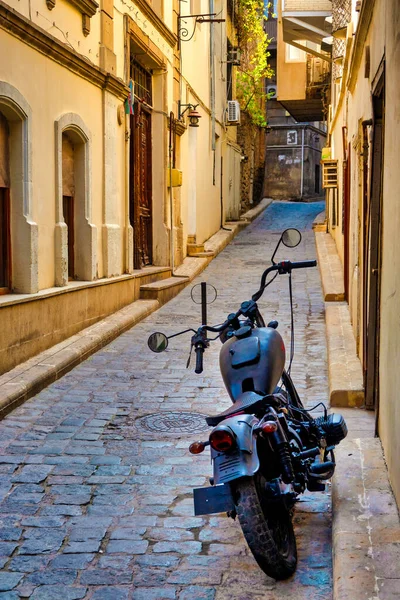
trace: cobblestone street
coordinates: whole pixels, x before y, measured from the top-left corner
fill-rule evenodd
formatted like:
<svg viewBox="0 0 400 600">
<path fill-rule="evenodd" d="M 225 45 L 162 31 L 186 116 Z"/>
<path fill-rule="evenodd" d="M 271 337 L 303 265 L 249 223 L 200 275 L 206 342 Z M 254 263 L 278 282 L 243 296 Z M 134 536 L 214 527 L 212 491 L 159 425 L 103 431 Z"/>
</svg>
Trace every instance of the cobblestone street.
<svg viewBox="0 0 400 600">
<path fill-rule="evenodd" d="M 295 516 L 299 561 L 297 572 L 289 581 L 276 582 L 261 572 L 246 545 L 238 522 L 223 516 L 193 517 L 192 488 L 205 485 L 212 471 L 208 451 L 197 457 L 188 453 L 190 442 L 208 437 L 203 415 L 215 414 L 231 405 L 219 372 L 218 356 L 221 345 L 217 339 L 205 353 L 203 375 L 194 374 L 195 356 L 186 370 L 190 344 L 190 333 L 170 340 L 166 353 L 151 354 L 146 341 L 152 331 L 162 331 L 168 335 L 201 324 L 200 307 L 191 301 L 189 286 L 170 302 L 7 416 L 0 424 L 0 599 L 66 600 L 85 599 L 102 600 L 332 600 L 330 493 L 306 494 L 298 504 Z M 235 238 L 194 283 L 206 281 L 218 288 L 218 298 L 208 307 L 209 323 L 220 323 L 257 289 L 262 271 L 267 266 L 282 229 L 293 225 L 302 231 L 303 241 L 295 250 L 281 246 L 276 259 L 306 260 L 316 258 L 312 221 L 324 208 L 324 203 L 275 203 Z M 318 268 L 293 272 L 296 353 L 291 373 L 306 407 L 328 399 L 324 310 Z M 287 277 L 278 277 L 258 303 L 266 320 L 277 319 L 288 350 L 289 344 L 290 313 Z"/>
</svg>

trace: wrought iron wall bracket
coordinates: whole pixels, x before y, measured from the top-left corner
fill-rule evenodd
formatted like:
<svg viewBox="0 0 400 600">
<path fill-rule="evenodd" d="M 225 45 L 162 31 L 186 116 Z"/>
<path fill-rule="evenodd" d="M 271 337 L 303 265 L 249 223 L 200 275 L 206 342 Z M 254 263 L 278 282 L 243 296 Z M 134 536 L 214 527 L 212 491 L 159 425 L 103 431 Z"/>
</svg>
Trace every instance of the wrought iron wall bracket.
<svg viewBox="0 0 400 600">
<path fill-rule="evenodd" d="M 209 17 L 214 17 L 217 13 L 207 13 L 209 14 L 185 15 L 186 16 L 178 15 L 178 37 L 180 41 L 190 41 L 193 37 L 195 33 L 196 29 L 198 23 L 210 22 L 211 23 L 218 23 L 225 22 L 225 19 L 215 19 Z M 186 19 L 195 19 L 191 36 L 189 30 L 186 26 Z M 184 22 L 185 26 L 182 25 Z"/>
</svg>

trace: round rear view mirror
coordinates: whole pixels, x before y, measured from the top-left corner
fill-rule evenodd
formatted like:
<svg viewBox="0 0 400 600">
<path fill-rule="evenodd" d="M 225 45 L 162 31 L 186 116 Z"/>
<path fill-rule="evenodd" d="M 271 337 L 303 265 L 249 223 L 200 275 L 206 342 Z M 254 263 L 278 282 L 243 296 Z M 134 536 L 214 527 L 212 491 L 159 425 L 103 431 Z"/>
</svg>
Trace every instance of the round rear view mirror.
<svg viewBox="0 0 400 600">
<path fill-rule="evenodd" d="M 168 345 L 168 337 L 164 334 L 159 332 L 155 332 L 149 336 L 148 341 L 148 345 L 151 351 L 158 353 L 165 351 Z"/>
<path fill-rule="evenodd" d="M 286 229 L 282 234 L 281 239 L 283 244 L 288 247 L 292 248 L 298 246 L 301 241 L 302 237 L 300 231 L 294 228 L 289 228 L 291 229 Z"/>
</svg>

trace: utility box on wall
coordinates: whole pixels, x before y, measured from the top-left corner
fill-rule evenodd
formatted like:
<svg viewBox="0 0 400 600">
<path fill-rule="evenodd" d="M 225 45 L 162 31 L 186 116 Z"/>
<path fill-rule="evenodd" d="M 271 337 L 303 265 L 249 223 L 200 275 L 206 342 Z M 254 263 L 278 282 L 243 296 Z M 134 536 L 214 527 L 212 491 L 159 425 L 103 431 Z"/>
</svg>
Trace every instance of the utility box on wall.
<svg viewBox="0 0 400 600">
<path fill-rule="evenodd" d="M 167 182 L 168 187 L 172 186 L 173 187 L 177 187 L 182 186 L 182 171 L 178 169 L 174 168 L 170 170 L 168 170 L 168 184 Z"/>
</svg>

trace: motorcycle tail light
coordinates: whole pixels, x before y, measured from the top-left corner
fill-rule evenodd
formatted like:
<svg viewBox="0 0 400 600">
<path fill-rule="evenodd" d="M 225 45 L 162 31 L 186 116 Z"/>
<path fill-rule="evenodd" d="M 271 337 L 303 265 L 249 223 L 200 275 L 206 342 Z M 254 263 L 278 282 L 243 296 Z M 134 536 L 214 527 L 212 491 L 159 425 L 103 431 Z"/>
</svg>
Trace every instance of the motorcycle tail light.
<svg viewBox="0 0 400 600">
<path fill-rule="evenodd" d="M 199 441 L 192 443 L 189 447 L 189 452 L 193 454 L 199 454 L 203 452 L 206 446 L 205 443 Z"/>
<path fill-rule="evenodd" d="M 215 450 L 219 452 L 225 452 L 231 449 L 235 446 L 235 441 L 232 433 L 226 430 L 221 429 L 217 429 L 212 432 L 209 439 L 211 447 Z"/>
<path fill-rule="evenodd" d="M 278 428 L 278 425 L 276 421 L 266 421 L 266 422 L 262 424 L 261 428 L 262 432 L 268 434 L 276 432 Z"/>
</svg>

